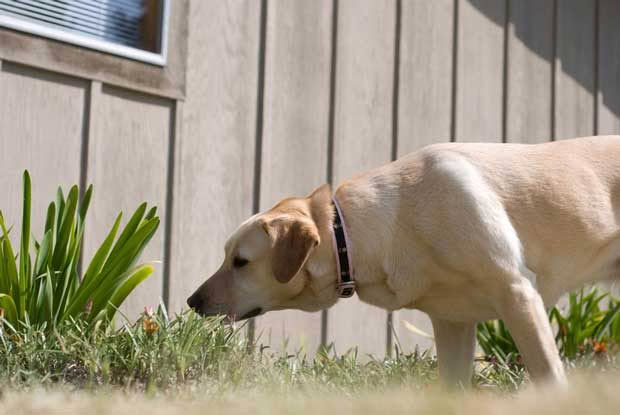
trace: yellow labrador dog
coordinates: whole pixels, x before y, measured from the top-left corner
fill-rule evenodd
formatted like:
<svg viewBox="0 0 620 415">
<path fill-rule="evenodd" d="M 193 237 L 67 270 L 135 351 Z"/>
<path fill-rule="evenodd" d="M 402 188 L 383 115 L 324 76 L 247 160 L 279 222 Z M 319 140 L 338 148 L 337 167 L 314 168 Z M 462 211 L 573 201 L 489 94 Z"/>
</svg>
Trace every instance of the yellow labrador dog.
<svg viewBox="0 0 620 415">
<path fill-rule="evenodd" d="M 562 294 L 589 282 L 620 277 L 620 136 L 582 138 L 534 145 L 449 143 L 432 145 L 340 184 L 334 194 L 326 184 L 307 197 L 286 199 L 241 224 L 225 245 L 225 259 L 219 270 L 188 299 L 188 305 L 205 316 L 222 313 L 239 320 L 274 310 L 291 309 L 314 311 L 328 308 L 355 289 L 361 300 L 388 310 L 419 309 L 429 314 L 433 324 L 441 376 L 450 383 L 471 381 L 476 321 L 503 318 L 518 345 L 532 378 L 565 383 L 565 375 L 544 306 L 552 306 Z"/>
</svg>

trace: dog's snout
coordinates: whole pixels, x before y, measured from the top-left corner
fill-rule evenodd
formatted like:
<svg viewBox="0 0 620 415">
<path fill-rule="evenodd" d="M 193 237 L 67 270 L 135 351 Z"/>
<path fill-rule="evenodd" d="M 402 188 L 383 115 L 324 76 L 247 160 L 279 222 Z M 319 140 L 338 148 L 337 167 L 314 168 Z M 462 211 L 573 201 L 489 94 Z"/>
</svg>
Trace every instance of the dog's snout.
<svg viewBox="0 0 620 415">
<path fill-rule="evenodd" d="M 188 306 L 198 312 L 201 310 L 203 303 L 202 295 L 200 297 L 199 293 L 195 293 L 187 299 L 187 302 Z"/>
</svg>

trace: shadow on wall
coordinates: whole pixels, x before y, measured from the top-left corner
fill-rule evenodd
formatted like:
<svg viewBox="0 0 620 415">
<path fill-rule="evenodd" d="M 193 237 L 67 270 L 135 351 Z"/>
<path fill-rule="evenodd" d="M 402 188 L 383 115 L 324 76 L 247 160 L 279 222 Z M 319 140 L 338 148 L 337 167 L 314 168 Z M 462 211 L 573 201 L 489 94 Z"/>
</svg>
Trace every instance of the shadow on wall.
<svg viewBox="0 0 620 415">
<path fill-rule="evenodd" d="M 620 17 L 620 0 L 595 0 L 591 1 L 573 0 L 519 0 L 515 1 L 481 0 L 466 0 L 493 22 L 503 27 L 508 23 L 512 35 L 530 50 L 549 62 L 556 61 L 556 71 L 561 71 L 591 93 L 598 89 L 601 105 L 614 114 L 620 116 L 620 39 L 620 31 L 618 24 Z M 510 56 L 508 56 L 508 71 L 510 71 Z"/>
</svg>

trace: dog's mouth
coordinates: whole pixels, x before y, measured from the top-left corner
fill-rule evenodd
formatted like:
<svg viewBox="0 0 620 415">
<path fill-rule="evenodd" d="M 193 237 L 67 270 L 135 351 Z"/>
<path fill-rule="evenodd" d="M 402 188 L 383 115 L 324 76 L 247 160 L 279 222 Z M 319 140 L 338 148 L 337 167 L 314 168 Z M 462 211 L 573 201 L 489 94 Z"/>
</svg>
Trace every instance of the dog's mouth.
<svg viewBox="0 0 620 415">
<path fill-rule="evenodd" d="M 251 310 L 250 311 L 239 318 L 238 321 L 248 319 L 257 316 L 262 313 L 262 308 L 258 307 Z"/>
</svg>

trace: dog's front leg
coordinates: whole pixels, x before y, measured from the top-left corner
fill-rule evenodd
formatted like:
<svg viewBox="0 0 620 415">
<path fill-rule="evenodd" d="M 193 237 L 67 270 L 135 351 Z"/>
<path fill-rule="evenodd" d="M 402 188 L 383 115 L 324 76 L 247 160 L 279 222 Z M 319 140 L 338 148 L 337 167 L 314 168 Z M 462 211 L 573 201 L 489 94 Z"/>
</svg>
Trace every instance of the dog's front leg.
<svg viewBox="0 0 620 415">
<path fill-rule="evenodd" d="M 475 344 L 475 333 L 476 327 L 475 323 L 470 323 L 452 322 L 431 316 L 437 352 L 439 371 L 440 376 L 442 380 L 448 387 L 461 386 L 467 388 L 471 387 L 471 382 Z"/>
<path fill-rule="evenodd" d="M 543 301 L 539 294 L 527 279 L 522 278 L 510 284 L 498 306 L 498 311 L 508 328 L 516 343 L 533 380 L 537 381 L 546 380 L 562 385 L 566 385 L 566 378 L 563 365 L 560 359 Z"/>
</svg>

